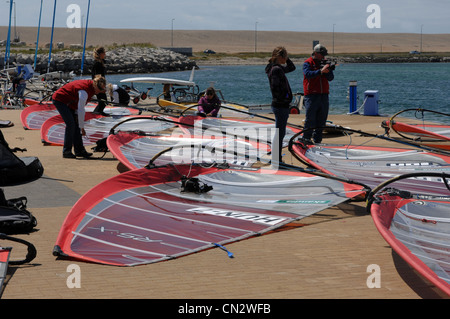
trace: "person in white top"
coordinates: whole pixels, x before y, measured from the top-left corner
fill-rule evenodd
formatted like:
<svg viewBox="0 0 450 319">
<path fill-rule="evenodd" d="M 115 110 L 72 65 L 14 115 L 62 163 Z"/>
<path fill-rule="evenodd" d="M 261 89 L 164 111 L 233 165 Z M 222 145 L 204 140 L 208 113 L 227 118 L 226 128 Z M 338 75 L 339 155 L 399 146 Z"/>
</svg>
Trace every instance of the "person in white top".
<svg viewBox="0 0 450 319">
<path fill-rule="evenodd" d="M 115 84 L 108 84 L 108 92 L 111 98 L 111 101 L 115 104 L 117 104 L 121 106 L 128 106 L 128 105 L 130 101 L 130 97 L 126 90 L 122 88 Z"/>
</svg>

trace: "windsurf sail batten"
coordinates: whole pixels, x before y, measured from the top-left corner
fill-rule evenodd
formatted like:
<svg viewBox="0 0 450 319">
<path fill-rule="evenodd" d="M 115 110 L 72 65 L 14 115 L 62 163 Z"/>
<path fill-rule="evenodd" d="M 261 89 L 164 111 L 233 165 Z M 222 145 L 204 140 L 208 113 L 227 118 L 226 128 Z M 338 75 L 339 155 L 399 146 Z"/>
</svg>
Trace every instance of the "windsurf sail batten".
<svg viewBox="0 0 450 319">
<path fill-rule="evenodd" d="M 110 246 L 123 249 L 137 252 L 145 254 L 160 256 L 164 256 L 165 258 L 165 255 L 149 251 L 136 249 L 128 246 L 121 245 L 115 244 L 111 242 L 100 240 L 97 238 L 79 233 L 75 232 L 72 233 L 75 235 L 81 237 L 100 243 Z"/>
<path fill-rule="evenodd" d="M 366 160 L 379 159 L 394 158 L 398 156 L 398 154 L 387 151 L 379 154 L 375 154 L 372 152 L 371 154 L 363 155 L 353 155 L 352 153 L 351 159 L 354 160 Z M 350 159 L 348 151 L 355 150 L 359 149 L 356 147 L 349 147 L 345 146 L 345 155 L 333 154 L 333 157 L 337 159 Z M 417 156 L 418 152 L 416 150 L 412 150 L 410 151 L 406 151 L 402 152 L 402 157 L 406 157 L 410 156 L 412 157 Z M 321 155 L 332 155 L 324 150 L 324 151 L 318 151 L 317 153 Z"/>
<path fill-rule="evenodd" d="M 435 223 L 439 222 L 442 223 L 450 223 L 450 219 L 448 218 L 444 218 L 434 217 L 431 219 L 426 215 L 425 214 L 421 215 L 410 213 L 407 211 L 403 209 L 399 208 L 396 212 L 400 213 L 406 217 L 415 220 L 419 220 L 423 222 L 430 223 L 428 222 Z M 449 237 L 450 239 L 450 235 L 449 233 Z"/>
<path fill-rule="evenodd" d="M 230 181 L 225 181 L 208 178 L 207 176 L 201 178 L 207 182 L 211 182 L 213 181 L 218 184 L 227 185 L 239 186 L 244 187 L 242 186 L 251 187 L 257 187 L 278 186 L 288 186 L 284 180 L 274 181 L 260 182 L 256 184 L 252 182 L 244 183 L 245 182 L 237 183 Z M 314 178 L 303 176 L 305 177 L 298 177 L 288 182 L 294 184 L 299 182 L 309 180 L 307 181 L 322 179 L 318 176 Z M 246 194 L 241 194 L 244 195 Z"/>
<path fill-rule="evenodd" d="M 101 219 L 110 223 L 113 223 L 122 225 L 133 228 L 147 231 L 152 232 L 159 234 L 171 236 L 183 239 L 190 240 L 197 242 L 204 243 L 204 244 L 208 243 L 208 242 L 191 238 L 168 233 L 169 232 L 163 232 L 147 228 L 145 228 L 134 225 L 123 223 L 118 222 L 111 219 L 108 219 L 97 216 L 93 217 L 96 218 Z M 94 216 L 90 214 L 85 214 L 88 216 L 89 215 Z M 149 211 L 149 212 L 154 213 L 156 212 L 153 212 Z"/>
</svg>

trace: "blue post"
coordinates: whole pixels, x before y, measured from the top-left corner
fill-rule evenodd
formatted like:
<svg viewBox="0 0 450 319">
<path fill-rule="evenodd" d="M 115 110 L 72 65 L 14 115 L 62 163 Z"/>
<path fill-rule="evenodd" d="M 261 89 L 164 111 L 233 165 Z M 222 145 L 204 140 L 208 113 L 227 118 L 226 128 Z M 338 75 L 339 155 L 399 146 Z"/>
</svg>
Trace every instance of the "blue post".
<svg viewBox="0 0 450 319">
<path fill-rule="evenodd" d="M 357 110 L 357 81 L 350 81 L 349 84 L 349 103 L 350 101 L 349 109 L 349 113 L 352 114 L 356 112 Z"/>
<path fill-rule="evenodd" d="M 50 43 L 49 56 L 48 60 L 47 73 L 49 73 L 51 60 L 52 49 L 53 43 L 54 25 L 56 12 L 56 8 L 57 0 L 55 0 L 54 3 L 53 21 L 52 24 L 51 39 Z"/>
<path fill-rule="evenodd" d="M 88 23 L 89 19 L 90 5 L 90 0 L 88 2 L 87 18 L 86 20 L 85 33 L 83 49 L 82 59 L 81 68 L 81 74 L 80 76 L 84 75 L 83 74 L 84 65 L 85 55 L 86 41 L 87 37 Z"/>
<path fill-rule="evenodd" d="M 40 11 L 38 27 L 37 38 L 36 42 L 36 46 L 34 62 L 34 70 L 36 70 L 37 62 L 38 47 L 39 41 L 40 30 L 41 20 L 42 10 L 43 0 L 41 0 Z"/>
<path fill-rule="evenodd" d="M 10 41 L 11 25 L 11 21 L 13 5 L 13 0 L 10 0 L 10 6 L 9 25 L 7 38 L 7 42 L 5 52 L 4 64 L 4 68 L 5 70 L 8 66 L 9 68 L 10 50 Z"/>
</svg>

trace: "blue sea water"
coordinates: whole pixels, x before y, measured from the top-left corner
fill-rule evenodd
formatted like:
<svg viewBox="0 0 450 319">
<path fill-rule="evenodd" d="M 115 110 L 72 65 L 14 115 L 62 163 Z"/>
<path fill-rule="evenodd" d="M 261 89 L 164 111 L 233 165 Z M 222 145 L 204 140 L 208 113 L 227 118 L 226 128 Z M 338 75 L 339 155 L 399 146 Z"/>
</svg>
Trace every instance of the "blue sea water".
<svg viewBox="0 0 450 319">
<path fill-rule="evenodd" d="M 383 116 L 390 116 L 402 110 L 412 108 L 422 108 L 445 113 L 449 113 L 450 107 L 450 64 L 442 63 L 375 64 L 349 64 L 339 64 L 335 71 L 335 77 L 330 86 L 330 114 L 345 114 L 350 111 L 348 94 L 350 81 L 357 81 L 358 108 L 363 104 L 365 90 L 378 90 L 380 103 L 378 109 L 379 114 Z M 194 80 L 202 91 L 212 84 L 221 90 L 226 100 L 247 105 L 253 105 L 270 104 L 271 98 L 267 77 L 264 71 L 265 65 L 252 65 L 222 66 L 202 66 L 195 71 Z M 289 81 L 294 92 L 303 92 L 302 82 L 303 80 L 302 65 L 297 65 L 296 71 L 288 74 Z M 140 74 L 131 76 L 149 76 L 162 77 L 185 80 L 189 79 L 191 71 L 183 71 L 152 74 Z M 144 90 L 149 87 L 154 87 L 150 94 L 154 97 L 162 92 L 162 85 L 136 84 L 137 88 Z M 442 123 L 448 122 L 450 118 L 429 114 L 426 119 Z M 108 75 L 107 80 L 113 84 L 131 75 Z M 414 113 L 406 114 L 401 116 L 412 117 Z"/>
</svg>

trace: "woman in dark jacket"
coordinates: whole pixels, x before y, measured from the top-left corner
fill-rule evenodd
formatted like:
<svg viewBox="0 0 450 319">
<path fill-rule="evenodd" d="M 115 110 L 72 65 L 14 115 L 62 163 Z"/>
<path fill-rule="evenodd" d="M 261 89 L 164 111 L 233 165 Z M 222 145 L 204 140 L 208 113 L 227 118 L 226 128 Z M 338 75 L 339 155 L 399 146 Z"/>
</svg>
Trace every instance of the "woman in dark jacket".
<svg viewBox="0 0 450 319">
<path fill-rule="evenodd" d="M 278 47 L 273 50 L 272 56 L 265 70 L 268 77 L 272 96 L 271 108 L 275 116 L 276 133 L 272 143 L 272 163 L 281 161 L 283 142 L 286 132 L 286 128 L 290 110 L 289 109 L 293 96 L 289 82 L 285 74 L 294 71 L 296 68 L 292 61 L 288 57 L 287 50 L 283 47 Z"/>
<path fill-rule="evenodd" d="M 92 68 L 92 79 L 94 79 L 97 75 L 101 75 L 104 79 L 106 76 L 106 71 L 105 62 L 106 52 L 104 47 L 99 47 L 94 50 L 93 54 L 94 58 L 94 64 Z M 100 93 L 96 95 L 98 102 L 96 107 L 92 113 L 108 116 L 108 114 L 104 113 L 104 109 L 106 106 L 107 97 L 105 93 Z"/>
</svg>

